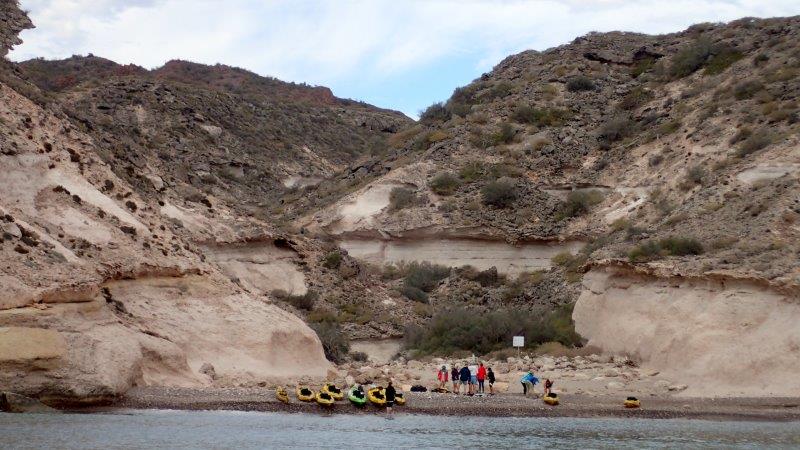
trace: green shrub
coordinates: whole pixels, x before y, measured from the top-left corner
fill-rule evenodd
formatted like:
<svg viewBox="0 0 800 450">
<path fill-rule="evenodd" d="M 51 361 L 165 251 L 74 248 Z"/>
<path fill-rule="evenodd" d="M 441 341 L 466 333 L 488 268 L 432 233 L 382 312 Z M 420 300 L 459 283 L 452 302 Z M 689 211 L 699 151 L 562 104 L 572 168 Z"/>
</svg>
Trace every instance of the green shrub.
<svg viewBox="0 0 800 450">
<path fill-rule="evenodd" d="M 714 75 L 722 73 L 730 66 L 744 57 L 744 54 L 735 48 L 727 45 L 723 45 L 713 50 L 713 54 L 707 63 L 704 71 L 704 75 Z"/>
<path fill-rule="evenodd" d="M 582 190 L 578 191 L 573 191 L 569 193 L 563 209 L 561 216 L 566 217 L 576 217 L 584 214 L 590 211 L 591 207 L 601 202 L 604 198 L 602 192 L 595 190 Z"/>
<path fill-rule="evenodd" d="M 305 317 L 309 323 L 339 323 L 339 317 L 333 312 L 326 309 L 314 309 Z"/>
<path fill-rule="evenodd" d="M 632 249 L 629 253 L 629 259 L 634 262 L 651 260 L 663 256 L 675 256 L 698 255 L 703 253 L 704 249 L 702 245 L 697 239 L 686 237 L 681 237 L 671 236 L 658 241 L 652 240 L 644 241 Z"/>
<path fill-rule="evenodd" d="M 734 145 L 740 142 L 745 140 L 753 134 L 752 130 L 748 127 L 743 127 L 738 130 L 736 134 L 729 140 L 729 144 Z"/>
<path fill-rule="evenodd" d="M 567 90 L 571 92 L 590 91 L 595 89 L 595 85 L 592 80 L 585 76 L 579 75 L 568 80 L 566 86 Z"/>
<path fill-rule="evenodd" d="M 542 108 L 538 108 L 528 105 L 520 106 L 513 112 L 512 118 L 515 122 L 534 125 L 541 127 L 550 126 L 559 126 L 563 125 L 565 121 L 569 119 L 571 115 L 569 111 L 565 109 L 553 108 L 548 107 Z"/>
<path fill-rule="evenodd" d="M 322 264 L 325 268 L 332 269 L 336 269 L 340 266 L 342 259 L 342 255 L 338 250 L 334 250 L 325 255 L 323 259 Z"/>
<path fill-rule="evenodd" d="M 418 203 L 419 199 L 411 189 L 400 187 L 395 187 L 390 191 L 389 202 L 389 211 L 397 211 L 414 205 Z"/>
<path fill-rule="evenodd" d="M 418 302 L 427 304 L 429 301 L 428 294 L 422 290 L 418 288 L 411 286 L 403 285 L 398 289 L 400 293 L 410 300 Z"/>
<path fill-rule="evenodd" d="M 711 54 L 712 47 L 710 41 L 704 38 L 700 38 L 691 44 L 685 47 L 672 57 L 668 72 L 669 77 L 673 79 L 677 79 L 685 77 L 693 73 L 702 67 Z"/>
<path fill-rule="evenodd" d="M 312 290 L 308 290 L 304 295 L 290 295 L 284 298 L 286 302 L 301 310 L 311 311 L 319 297 L 319 295 L 316 291 Z"/>
<path fill-rule="evenodd" d="M 420 114 L 420 120 L 429 122 L 434 121 L 448 121 L 451 117 L 451 112 L 447 109 L 443 103 L 439 102 L 433 104 L 429 106 L 424 110 Z"/>
<path fill-rule="evenodd" d="M 494 145 L 505 144 L 511 143 L 513 140 L 515 135 L 515 131 L 513 127 L 510 123 L 504 122 L 498 127 L 496 132 L 492 134 L 492 141 Z"/>
<path fill-rule="evenodd" d="M 501 82 L 494 85 L 482 96 L 482 100 L 486 100 L 490 101 L 496 99 L 505 97 L 511 93 L 513 89 L 513 84 L 506 82 Z"/>
<path fill-rule="evenodd" d="M 706 171 L 702 166 L 698 165 L 692 167 L 688 169 L 686 176 L 686 181 L 693 184 L 701 184 L 706 176 Z"/>
<path fill-rule="evenodd" d="M 483 163 L 476 161 L 471 161 L 462 166 L 459 172 L 459 177 L 466 182 L 472 182 L 480 179 L 484 176 Z"/>
<path fill-rule="evenodd" d="M 645 57 L 636 61 L 630 71 L 631 75 L 635 78 L 646 72 L 651 70 L 656 63 L 656 59 L 653 57 Z"/>
<path fill-rule="evenodd" d="M 481 190 L 482 198 L 484 204 L 500 208 L 510 207 L 515 201 L 517 196 L 516 191 L 516 184 L 510 178 L 500 178 L 500 179 L 487 183 Z"/>
<path fill-rule="evenodd" d="M 570 347 L 580 345 L 582 339 L 574 332 L 574 324 L 571 318 L 573 305 L 563 305 L 546 314 L 516 309 L 501 309 L 488 312 L 478 312 L 461 308 L 442 311 L 436 314 L 424 325 L 407 327 L 404 337 L 404 346 L 421 354 L 451 354 L 458 351 L 466 351 L 477 354 L 484 354 L 504 348 L 508 348 L 514 335 L 524 335 L 526 347 L 534 348 L 545 342 L 554 341 Z"/>
<path fill-rule="evenodd" d="M 441 172 L 432 178 L 428 185 L 432 191 L 439 195 L 452 195 L 457 190 L 460 185 L 459 179 L 453 174 L 449 172 Z"/>
<path fill-rule="evenodd" d="M 752 98 L 755 94 L 764 89 L 763 83 L 755 80 L 748 80 L 739 83 L 735 86 L 733 91 L 734 97 L 738 100 L 744 100 Z"/>
<path fill-rule="evenodd" d="M 368 356 L 365 352 L 355 351 L 357 352 L 352 352 L 350 353 L 350 357 L 353 361 L 358 362 L 365 362 L 368 360 Z"/>
<path fill-rule="evenodd" d="M 350 344 L 345 334 L 343 333 L 338 324 L 330 322 L 311 323 L 311 328 L 316 332 L 322 344 L 326 358 L 332 362 L 337 363 L 341 363 L 345 360 L 350 349 Z"/>
<path fill-rule="evenodd" d="M 602 143 L 603 142 L 610 143 L 622 140 L 634 134 L 636 130 L 636 122 L 625 116 L 619 116 L 610 119 L 601 126 L 598 136 Z"/>
<path fill-rule="evenodd" d="M 768 132 L 764 130 L 758 130 L 742 140 L 737 151 L 737 156 L 743 157 L 760 150 L 768 146 L 772 143 L 773 139 L 772 135 Z"/>
<path fill-rule="evenodd" d="M 445 279 L 450 273 L 450 268 L 445 266 L 438 265 L 427 262 L 411 262 L 405 269 L 406 273 L 403 286 L 415 288 L 426 293 L 433 291 L 441 280 Z"/>
<path fill-rule="evenodd" d="M 637 86 L 624 95 L 617 107 L 622 110 L 633 110 L 646 103 L 654 97 L 653 93 L 641 86 Z"/>
</svg>

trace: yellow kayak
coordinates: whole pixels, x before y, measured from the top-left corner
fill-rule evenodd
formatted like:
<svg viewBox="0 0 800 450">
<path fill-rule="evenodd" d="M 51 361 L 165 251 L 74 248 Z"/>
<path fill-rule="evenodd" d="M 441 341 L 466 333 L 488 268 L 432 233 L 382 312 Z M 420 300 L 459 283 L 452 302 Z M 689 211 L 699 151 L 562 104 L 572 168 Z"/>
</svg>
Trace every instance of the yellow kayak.
<svg viewBox="0 0 800 450">
<path fill-rule="evenodd" d="M 559 404 L 559 400 L 558 396 L 554 393 L 549 393 L 543 398 L 543 402 L 549 405 L 554 406 Z"/>
<path fill-rule="evenodd" d="M 330 395 L 334 400 L 342 400 L 344 397 L 344 393 L 338 388 L 333 384 L 329 383 L 324 385 L 321 391 L 326 393 Z"/>
<path fill-rule="evenodd" d="M 628 397 L 624 402 L 624 406 L 627 408 L 639 408 L 640 406 L 640 401 L 635 397 Z"/>
<path fill-rule="evenodd" d="M 402 406 L 406 404 L 406 400 L 403 394 L 398 392 L 395 396 L 395 402 L 398 406 Z"/>
<path fill-rule="evenodd" d="M 315 400 L 315 393 L 307 387 L 298 386 L 296 390 L 297 399 L 301 401 L 308 402 Z"/>
<path fill-rule="evenodd" d="M 279 387 L 276 391 L 276 398 L 280 401 L 284 403 L 289 403 L 289 397 L 287 392 L 283 387 Z"/>
<path fill-rule="evenodd" d="M 316 394 L 315 398 L 317 403 L 322 406 L 331 406 L 333 405 L 335 401 L 332 397 L 331 395 L 326 392 L 322 391 L 321 391 Z"/>
<path fill-rule="evenodd" d="M 385 397 L 383 392 L 383 388 L 378 387 L 374 388 L 368 389 L 367 396 L 370 402 L 378 406 L 384 406 L 386 402 Z"/>
</svg>

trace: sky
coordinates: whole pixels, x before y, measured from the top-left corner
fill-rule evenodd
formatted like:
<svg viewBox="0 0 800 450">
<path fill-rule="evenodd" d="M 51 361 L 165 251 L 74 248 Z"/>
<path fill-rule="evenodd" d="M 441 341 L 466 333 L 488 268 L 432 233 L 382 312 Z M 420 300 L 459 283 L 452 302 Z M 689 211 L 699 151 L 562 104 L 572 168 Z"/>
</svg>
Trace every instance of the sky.
<svg viewBox="0 0 800 450">
<path fill-rule="evenodd" d="M 655 34 L 679 31 L 695 23 L 728 21 L 747 16 L 760 17 L 800 15 L 800 0 L 507 0 L 503 1 L 439 0 L 217 0 L 21 0 L 21 6 L 27 10 L 37 28 L 22 32 L 23 44 L 15 48 L 9 57 L 17 61 L 38 57 L 57 59 L 92 53 L 123 64 L 132 63 L 153 69 L 174 58 L 209 64 L 223 63 L 284 80 L 327 86 L 339 97 L 350 98 L 401 111 L 414 118 L 426 106 L 449 97 L 454 88 L 469 83 L 509 55 L 528 49 L 542 50 L 568 42 L 591 31 L 634 31 Z"/>
</svg>

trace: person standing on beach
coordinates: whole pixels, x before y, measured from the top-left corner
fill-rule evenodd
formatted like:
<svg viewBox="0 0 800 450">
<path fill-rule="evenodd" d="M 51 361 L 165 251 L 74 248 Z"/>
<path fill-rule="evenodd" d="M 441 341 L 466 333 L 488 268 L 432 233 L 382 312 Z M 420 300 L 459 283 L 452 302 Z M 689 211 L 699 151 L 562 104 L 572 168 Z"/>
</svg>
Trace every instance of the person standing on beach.
<svg viewBox="0 0 800 450">
<path fill-rule="evenodd" d="M 549 378 L 547 378 L 544 383 L 544 395 L 546 396 L 551 393 L 552 389 L 553 383 Z"/>
<path fill-rule="evenodd" d="M 538 383 L 539 379 L 533 374 L 533 370 L 532 369 L 525 373 L 520 380 L 523 388 L 523 396 L 527 395 L 528 391 L 535 395 L 534 389 L 534 385 Z"/>
<path fill-rule="evenodd" d="M 484 384 L 486 377 L 487 373 L 483 363 L 480 363 L 480 365 L 478 368 L 476 378 L 477 376 L 478 390 L 478 394 L 485 394 Z"/>
<path fill-rule="evenodd" d="M 469 388 L 468 386 L 470 381 L 470 373 L 469 369 L 465 364 L 460 371 L 459 376 L 465 396 L 468 392 Z"/>
<path fill-rule="evenodd" d="M 385 390 L 385 397 L 387 416 L 392 416 L 392 409 L 396 396 L 396 391 L 393 386 L 391 381 L 389 381 L 386 389 Z"/>
<path fill-rule="evenodd" d="M 437 376 L 439 383 L 439 389 L 443 390 L 446 389 L 446 385 L 448 381 L 448 378 L 449 374 L 446 368 L 447 367 L 443 365 L 437 374 Z"/>
<path fill-rule="evenodd" d="M 489 384 L 490 395 L 494 395 L 493 389 L 493 385 L 495 382 L 495 375 L 491 367 L 489 367 L 487 373 L 487 377 Z"/>
<path fill-rule="evenodd" d="M 474 363 L 469 366 L 470 377 L 469 384 L 469 394 L 472 395 L 474 394 L 477 386 L 477 367 Z"/>
<path fill-rule="evenodd" d="M 457 368 L 455 362 L 452 366 L 451 375 L 451 379 L 453 386 L 453 393 L 457 395 L 459 392 L 459 371 Z"/>
</svg>

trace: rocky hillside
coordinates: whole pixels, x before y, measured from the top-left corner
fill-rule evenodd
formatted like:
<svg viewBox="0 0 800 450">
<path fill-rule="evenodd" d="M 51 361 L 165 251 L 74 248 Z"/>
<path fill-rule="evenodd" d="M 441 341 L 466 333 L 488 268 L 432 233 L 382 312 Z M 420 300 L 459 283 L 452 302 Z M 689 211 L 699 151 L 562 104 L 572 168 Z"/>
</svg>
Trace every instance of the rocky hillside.
<svg viewBox="0 0 800 450">
<path fill-rule="evenodd" d="M 451 266 L 469 265 L 479 269 L 496 268 L 507 279 L 486 283 L 472 273 L 451 272 L 446 281 L 424 293 L 405 290 L 406 295 L 440 306 L 460 305 L 475 312 L 575 303 L 576 330 L 593 345 L 630 355 L 667 371 L 684 355 L 697 355 L 684 369 L 711 383 L 733 386 L 725 360 L 752 367 L 756 384 L 789 386 L 787 367 L 795 371 L 800 339 L 797 327 L 774 322 L 780 317 L 800 318 L 800 185 L 800 115 L 800 18 L 744 19 L 727 24 L 700 24 L 676 34 L 656 36 L 618 32 L 588 35 L 544 52 L 527 51 L 506 58 L 491 71 L 424 112 L 421 123 L 394 139 L 395 153 L 363 163 L 295 197 L 289 196 L 284 207 L 302 228 L 334 237 L 350 255 L 380 265 L 421 259 Z M 708 341 L 722 342 L 712 349 Z M 767 353 L 757 341 L 771 348 Z"/>
</svg>

